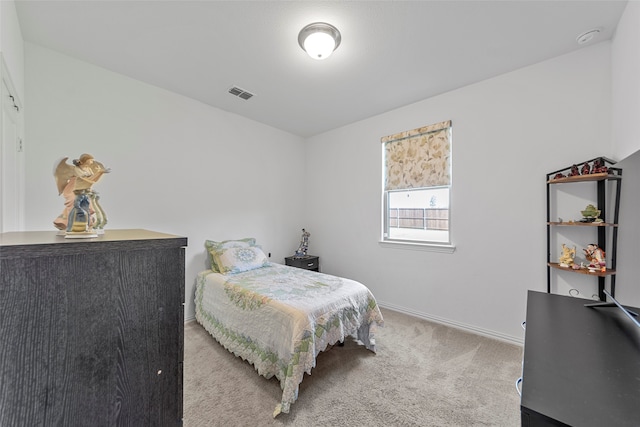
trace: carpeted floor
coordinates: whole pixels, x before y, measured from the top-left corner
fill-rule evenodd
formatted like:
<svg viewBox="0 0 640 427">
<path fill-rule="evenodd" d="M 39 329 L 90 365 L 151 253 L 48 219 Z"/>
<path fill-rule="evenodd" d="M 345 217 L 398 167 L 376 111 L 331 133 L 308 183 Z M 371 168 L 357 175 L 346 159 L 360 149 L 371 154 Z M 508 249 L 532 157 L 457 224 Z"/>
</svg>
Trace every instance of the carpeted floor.
<svg viewBox="0 0 640 427">
<path fill-rule="evenodd" d="M 286 425 L 307 427 L 340 425 L 349 426 L 516 426 L 520 424 L 518 395 L 514 386 L 516 378 L 521 374 L 522 347 L 480 336 L 392 311 L 382 309 L 386 327 L 380 329 L 376 338 L 377 354 L 372 353 L 350 339 L 341 347 L 337 346 L 320 354 L 311 375 L 305 377 L 301 385 L 298 399 L 291 407 L 291 413 L 272 418 L 272 414 L 281 397 L 279 382 L 274 378 L 268 380 L 258 375 L 251 365 L 225 350 L 196 321 L 185 324 L 184 387 L 184 427 L 218 426 L 235 427 Z"/>
</svg>

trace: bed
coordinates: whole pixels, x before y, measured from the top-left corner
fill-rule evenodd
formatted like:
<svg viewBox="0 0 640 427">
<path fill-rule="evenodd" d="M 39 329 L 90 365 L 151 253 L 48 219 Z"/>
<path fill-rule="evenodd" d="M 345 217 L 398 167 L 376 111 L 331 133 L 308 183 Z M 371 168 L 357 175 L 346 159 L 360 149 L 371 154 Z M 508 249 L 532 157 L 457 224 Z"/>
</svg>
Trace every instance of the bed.
<svg viewBox="0 0 640 427">
<path fill-rule="evenodd" d="M 253 239 L 244 239 L 237 241 L 214 242 L 209 240 L 205 244 L 210 253 L 211 268 L 197 274 L 195 299 L 196 319 L 217 341 L 233 354 L 251 363 L 259 374 L 267 378 L 276 377 L 283 391 L 281 401 L 275 408 L 273 416 L 288 412 L 298 396 L 299 387 L 305 373 L 310 374 L 319 353 L 350 336 L 356 339 L 366 348 L 375 352 L 375 336 L 377 328 L 383 326 L 384 321 L 374 296 L 364 285 L 353 280 L 269 262 Z"/>
</svg>

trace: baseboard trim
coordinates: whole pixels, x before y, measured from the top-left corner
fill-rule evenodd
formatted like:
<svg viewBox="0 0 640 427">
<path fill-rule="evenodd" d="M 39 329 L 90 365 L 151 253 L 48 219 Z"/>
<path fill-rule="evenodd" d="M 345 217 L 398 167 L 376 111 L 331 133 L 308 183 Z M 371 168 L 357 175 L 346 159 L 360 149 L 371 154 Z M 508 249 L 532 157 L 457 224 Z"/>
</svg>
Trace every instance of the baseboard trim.
<svg viewBox="0 0 640 427">
<path fill-rule="evenodd" d="M 378 305 L 383 308 L 395 311 L 404 314 L 459 329 L 479 335 L 518 345 L 523 347 L 523 338 L 520 338 L 477 327 L 477 326 L 466 324 L 435 316 L 414 310 L 388 303 L 382 302 L 378 300 Z"/>
</svg>

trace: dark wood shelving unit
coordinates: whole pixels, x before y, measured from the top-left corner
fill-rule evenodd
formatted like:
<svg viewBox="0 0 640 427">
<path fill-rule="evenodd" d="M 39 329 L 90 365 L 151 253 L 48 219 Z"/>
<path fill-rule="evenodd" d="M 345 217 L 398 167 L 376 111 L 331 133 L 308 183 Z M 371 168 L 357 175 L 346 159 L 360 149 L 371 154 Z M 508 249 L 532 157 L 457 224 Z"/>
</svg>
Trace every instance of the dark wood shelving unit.
<svg viewBox="0 0 640 427">
<path fill-rule="evenodd" d="M 583 174 L 570 176 L 573 165 L 548 173 L 546 177 L 547 214 L 547 292 L 551 294 L 552 282 L 552 270 L 555 269 L 573 273 L 594 276 L 598 278 L 598 295 L 601 300 L 605 300 L 607 296 L 603 293 L 608 281 L 611 295 L 615 296 L 615 284 L 618 225 L 622 169 L 612 166 L 616 163 L 605 157 L 598 157 L 585 162 L 575 163 L 579 168 L 586 163 L 592 165 L 597 161 L 601 161 L 602 165 L 606 168 L 606 172 Z M 592 272 L 586 269 L 577 269 L 562 267 L 551 259 L 551 243 L 556 227 L 591 227 L 597 229 L 597 244 L 607 254 L 606 258 L 607 262 L 606 271 L 600 271 Z M 552 199 L 551 187 L 555 185 L 576 183 L 593 182 L 596 186 L 596 199 L 595 204 L 600 211 L 600 217 L 604 222 L 557 221 L 551 221 L 551 206 L 558 201 Z M 612 201 L 613 212 L 607 212 L 607 206 Z M 610 238 L 611 246 L 607 247 L 608 238 Z M 608 186 L 609 182 L 613 183 L 611 190 Z M 564 176 L 557 177 L 558 173 Z"/>
<path fill-rule="evenodd" d="M 585 268 L 577 269 L 577 270 L 570 267 L 562 267 L 559 263 L 549 262 L 548 265 L 549 267 L 574 273 L 587 275 L 601 277 L 605 277 L 616 274 L 616 270 L 608 269 L 605 271 L 596 271 L 592 272 Z"/>
<path fill-rule="evenodd" d="M 559 226 L 575 226 L 598 227 L 602 227 L 606 226 L 617 227 L 618 225 L 619 224 L 607 223 L 603 222 L 599 223 L 595 223 L 573 222 L 549 222 L 546 224 L 550 225 Z"/>
</svg>

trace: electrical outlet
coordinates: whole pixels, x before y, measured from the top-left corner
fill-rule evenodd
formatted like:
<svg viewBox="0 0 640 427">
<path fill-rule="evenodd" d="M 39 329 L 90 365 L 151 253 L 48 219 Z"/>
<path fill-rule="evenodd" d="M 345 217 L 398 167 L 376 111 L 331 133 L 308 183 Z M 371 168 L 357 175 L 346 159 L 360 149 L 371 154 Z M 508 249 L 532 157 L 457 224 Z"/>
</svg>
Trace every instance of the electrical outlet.
<svg viewBox="0 0 640 427">
<path fill-rule="evenodd" d="M 20 138 L 18 138 L 17 143 L 17 152 L 23 152 L 23 140 Z"/>
</svg>

